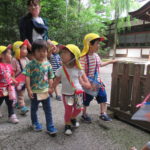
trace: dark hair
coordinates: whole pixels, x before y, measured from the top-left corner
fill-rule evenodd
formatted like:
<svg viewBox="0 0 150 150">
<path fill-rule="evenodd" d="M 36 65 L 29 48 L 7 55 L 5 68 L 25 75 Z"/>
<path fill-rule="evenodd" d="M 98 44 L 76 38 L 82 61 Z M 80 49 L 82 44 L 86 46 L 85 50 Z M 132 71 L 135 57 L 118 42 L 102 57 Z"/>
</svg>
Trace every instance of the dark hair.
<svg viewBox="0 0 150 150">
<path fill-rule="evenodd" d="M 100 38 L 97 38 L 91 41 L 90 42 L 91 46 L 92 44 L 93 46 L 96 41 L 100 41 Z"/>
<path fill-rule="evenodd" d="M 48 52 L 48 45 L 47 41 L 40 39 L 38 39 L 34 41 L 32 45 L 32 53 L 34 53 L 34 52 L 39 50 L 42 49 L 47 49 Z"/>
<path fill-rule="evenodd" d="M 40 0 L 28 0 L 27 2 L 27 6 L 40 4 Z"/>
</svg>

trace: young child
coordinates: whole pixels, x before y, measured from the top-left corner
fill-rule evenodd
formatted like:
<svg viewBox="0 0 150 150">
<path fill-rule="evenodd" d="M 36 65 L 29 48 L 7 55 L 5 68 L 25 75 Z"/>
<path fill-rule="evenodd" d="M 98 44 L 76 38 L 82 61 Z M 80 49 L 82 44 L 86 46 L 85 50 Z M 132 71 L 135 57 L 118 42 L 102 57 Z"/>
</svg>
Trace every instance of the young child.
<svg viewBox="0 0 150 150">
<path fill-rule="evenodd" d="M 45 114 L 47 131 L 50 134 L 56 134 L 57 130 L 54 126 L 53 123 L 51 108 L 50 101 L 49 93 L 53 92 L 52 91 L 52 85 L 54 76 L 51 65 L 50 64 L 47 60 L 48 46 L 47 42 L 41 39 L 34 41 L 32 46 L 32 50 L 34 57 L 34 58 L 26 67 L 23 73 L 26 75 L 26 85 L 29 97 L 30 97 L 31 101 L 31 119 L 34 131 L 41 131 L 42 129 L 42 125 L 39 123 L 37 114 L 38 108 L 38 106 L 40 102 L 42 103 Z"/>
<path fill-rule="evenodd" d="M 59 46 L 58 42 L 54 41 L 51 41 L 54 46 L 55 44 L 56 48 L 49 52 L 49 56 L 48 59 L 50 62 L 52 66 L 54 74 L 54 76 L 56 71 L 61 65 L 61 59 L 59 53 Z M 56 96 L 56 100 L 61 101 L 61 97 L 62 96 L 58 95 L 58 92 L 57 87 L 54 89 Z"/>
<path fill-rule="evenodd" d="M 108 62 L 102 62 L 97 52 L 99 49 L 99 42 L 105 40 L 102 38 L 97 34 L 93 33 L 88 33 L 84 38 L 84 47 L 81 56 L 80 62 L 85 72 L 88 77 L 94 77 L 96 71 L 97 77 L 97 81 L 102 82 L 100 78 L 100 67 L 102 67 L 112 63 L 116 62 L 116 60 L 106 61 Z M 100 119 L 104 120 L 105 121 L 109 121 L 113 120 L 107 115 L 107 103 L 106 105 L 107 100 L 107 96 L 104 88 L 103 91 L 103 95 L 100 94 L 100 90 L 96 98 L 96 99 L 99 105 L 100 103 Z M 90 116 L 87 115 L 87 108 L 90 104 L 90 103 L 93 99 L 95 97 L 86 93 L 84 95 L 83 105 L 84 103 L 84 109 L 82 117 L 83 120 L 89 123 L 91 122 L 91 120 Z"/>
<path fill-rule="evenodd" d="M 28 52 L 27 49 L 28 45 L 28 41 L 26 39 L 25 41 L 21 42 L 23 41 L 18 41 L 13 44 L 14 57 L 16 57 L 12 59 L 12 65 L 15 75 L 15 77 L 18 77 L 22 72 L 25 67 L 29 62 L 29 59 L 26 57 Z M 24 96 L 25 92 L 25 86 L 24 84 L 21 88 L 21 89 L 16 88 L 18 99 L 17 98 L 18 103 L 17 104 L 20 109 L 21 107 L 21 115 L 25 115 L 29 110 L 29 109 L 27 106 L 26 108 Z"/>
<path fill-rule="evenodd" d="M 13 81 L 13 77 L 12 79 L 13 74 L 13 70 L 11 64 L 10 65 L 12 56 L 11 55 L 11 51 L 10 47 L 0 46 L 0 108 L 4 100 L 5 100 L 6 103 L 8 108 L 8 112 L 9 122 L 14 123 L 14 124 L 19 123 L 19 119 L 18 121 L 16 114 L 14 112 L 13 104 L 13 100 L 10 100 L 10 92 L 9 90 L 11 86 L 12 88 Z M 11 94 L 15 94 L 16 93 L 11 93 Z M 15 92 L 15 91 L 16 90 L 12 91 Z"/>
<path fill-rule="evenodd" d="M 65 109 L 64 119 L 65 121 L 65 133 L 66 135 L 70 135 L 72 134 L 72 130 L 71 125 L 73 125 L 73 127 L 79 127 L 79 123 L 77 122 L 76 118 L 81 111 L 81 105 L 79 104 L 80 100 L 82 105 L 82 97 L 83 91 L 82 86 L 88 88 L 92 87 L 91 86 L 86 76 L 82 70 L 81 71 L 81 66 L 78 59 L 79 59 L 80 55 L 80 51 L 78 47 L 72 44 L 67 44 L 60 52 L 60 54 L 62 61 L 63 66 L 59 68 L 56 72 L 56 77 L 53 84 L 54 89 L 59 83 L 61 79 L 62 87 L 62 93 L 63 101 Z M 76 97 L 78 97 L 79 98 L 77 102 Z"/>
</svg>

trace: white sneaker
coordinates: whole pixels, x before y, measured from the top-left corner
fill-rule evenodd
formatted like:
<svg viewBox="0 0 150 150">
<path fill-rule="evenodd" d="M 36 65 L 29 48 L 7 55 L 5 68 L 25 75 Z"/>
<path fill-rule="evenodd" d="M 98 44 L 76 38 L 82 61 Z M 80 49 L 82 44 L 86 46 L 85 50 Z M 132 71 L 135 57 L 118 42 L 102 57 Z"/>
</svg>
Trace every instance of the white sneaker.
<svg viewBox="0 0 150 150">
<path fill-rule="evenodd" d="M 72 134 L 72 130 L 70 125 L 65 125 L 65 134 L 67 135 L 71 135 Z"/>
<path fill-rule="evenodd" d="M 39 107 L 43 107 L 42 103 L 40 101 L 39 106 Z"/>
<path fill-rule="evenodd" d="M 9 122 L 15 124 L 19 123 L 19 121 L 16 115 L 17 114 L 13 114 L 13 116 L 12 114 L 10 118 L 9 116 Z"/>
</svg>

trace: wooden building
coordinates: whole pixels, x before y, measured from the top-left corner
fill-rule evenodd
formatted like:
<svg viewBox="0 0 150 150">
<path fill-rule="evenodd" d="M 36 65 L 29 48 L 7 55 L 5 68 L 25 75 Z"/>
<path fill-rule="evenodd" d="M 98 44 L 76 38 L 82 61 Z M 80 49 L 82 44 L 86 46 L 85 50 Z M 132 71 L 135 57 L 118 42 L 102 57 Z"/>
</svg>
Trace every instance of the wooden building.
<svg viewBox="0 0 150 150">
<path fill-rule="evenodd" d="M 131 22 L 130 20 L 131 26 L 132 27 L 127 27 L 129 26 L 125 24 L 123 28 L 125 29 L 119 34 L 119 45 L 117 46 L 116 55 L 118 57 L 129 57 L 144 58 L 148 58 L 150 54 L 150 2 L 147 3 L 139 9 L 133 12 L 128 13 L 131 17 Z M 108 46 L 112 48 L 113 42 L 114 24 L 112 24 L 109 29 L 108 38 Z M 113 54 L 113 50 L 110 50 L 109 56 L 112 56 Z"/>
</svg>

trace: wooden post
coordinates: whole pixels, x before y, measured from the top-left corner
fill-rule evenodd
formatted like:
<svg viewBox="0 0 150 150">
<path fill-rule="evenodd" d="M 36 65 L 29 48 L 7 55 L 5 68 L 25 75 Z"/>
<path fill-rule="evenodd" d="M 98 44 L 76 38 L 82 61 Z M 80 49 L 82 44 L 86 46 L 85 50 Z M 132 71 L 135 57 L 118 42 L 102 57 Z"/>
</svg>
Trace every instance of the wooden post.
<svg viewBox="0 0 150 150">
<path fill-rule="evenodd" d="M 111 93 L 111 97 L 110 106 L 113 107 L 117 107 L 118 105 L 118 95 L 117 91 L 118 85 L 118 71 L 119 63 L 114 63 L 113 65 L 112 78 Z"/>
<path fill-rule="evenodd" d="M 136 104 L 137 104 L 141 101 L 140 88 L 140 81 L 141 69 L 143 69 L 144 65 L 139 64 L 135 64 L 135 69 L 133 81 L 132 90 L 131 106 L 131 114 L 133 114 L 137 109 L 136 108 Z"/>
<path fill-rule="evenodd" d="M 120 87 L 120 109 L 124 111 L 127 111 L 128 109 L 128 105 L 130 104 L 129 100 L 130 101 L 128 94 L 129 94 L 128 88 L 129 90 L 128 86 L 129 88 L 128 82 L 129 84 L 129 64 L 124 64 L 124 68 L 121 81 L 120 82 L 121 86 Z"/>
<path fill-rule="evenodd" d="M 147 72 L 145 84 L 144 91 L 145 92 L 144 96 L 146 97 L 150 92 L 150 65 L 148 65 L 147 68 Z"/>
</svg>

